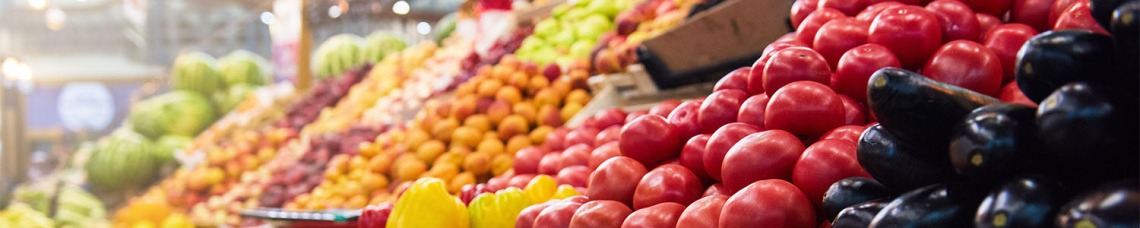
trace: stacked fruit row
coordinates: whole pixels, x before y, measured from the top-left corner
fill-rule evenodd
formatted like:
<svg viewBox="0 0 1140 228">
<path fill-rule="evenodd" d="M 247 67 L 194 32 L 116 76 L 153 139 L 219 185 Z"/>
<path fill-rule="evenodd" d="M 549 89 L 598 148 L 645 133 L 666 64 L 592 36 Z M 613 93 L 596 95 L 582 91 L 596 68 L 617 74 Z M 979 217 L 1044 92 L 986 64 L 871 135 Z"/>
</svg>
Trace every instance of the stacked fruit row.
<svg viewBox="0 0 1140 228">
<path fill-rule="evenodd" d="M 691 9 L 700 1 L 676 0 L 646 0 L 627 10 L 618 14 L 615 19 L 616 25 L 613 30 L 602 35 L 590 57 L 593 64 L 592 72 L 599 74 L 604 74 L 624 72 L 627 65 L 633 64 L 637 61 L 636 50 L 644 40 L 651 38 L 665 32 L 681 23 L 689 15 Z"/>
<path fill-rule="evenodd" d="M 386 58 L 374 67 L 370 66 L 348 72 L 341 78 L 358 77 L 359 83 L 350 84 L 335 91 L 344 95 L 339 99 L 331 100 L 337 104 L 327 108 L 304 110 L 311 116 L 312 123 L 296 122 L 284 123 L 289 127 L 300 130 L 300 136 L 284 143 L 277 151 L 278 155 L 261 167 L 249 173 L 227 191 L 222 194 L 211 197 L 202 204 L 195 205 L 191 210 L 191 217 L 198 225 L 238 225 L 244 222 L 252 223 L 257 221 L 242 221 L 237 213 L 257 206 L 278 207 L 285 201 L 296 194 L 308 191 L 322 180 L 318 178 L 300 179 L 296 173 L 308 170 L 322 171 L 329 158 L 344 151 L 345 146 L 353 137 L 359 142 L 375 136 L 375 133 L 351 134 L 357 132 L 347 129 L 360 115 L 381 97 L 398 88 L 407 76 L 405 69 L 414 69 L 435 51 L 436 44 L 428 42 L 391 54 L 401 58 Z"/>
<path fill-rule="evenodd" d="M 578 129 L 554 129 L 540 145 L 516 151 L 513 167 L 485 183 L 461 187 L 460 199 L 505 195 L 539 175 L 553 175 L 561 183 L 585 188 L 586 198 L 556 200 L 521 208 L 505 202 L 497 211 L 507 214 L 519 213 L 513 227 L 659 226 L 664 227 L 865 227 L 1064 226 L 1140 226 L 1136 211 L 1140 206 L 1140 187 L 1136 185 L 1137 149 L 1137 30 L 1136 15 L 1138 1 L 1101 1 L 1096 4 L 1075 0 L 1042 7 L 1034 1 L 965 1 L 948 0 L 896 2 L 832 1 L 797 1 L 791 15 L 797 31 L 770 45 L 755 65 L 727 74 L 708 97 L 682 102 L 665 102 L 646 112 L 602 111 Z M 363 222 L 377 227 L 406 225 L 399 201 L 393 210 L 383 206 L 368 209 Z M 1050 8 L 1063 8 L 1050 28 L 1068 30 L 1038 34 L 1026 25 L 1044 24 Z M 417 207 L 419 211 L 451 211 L 464 205 L 434 204 Z M 409 189 L 403 196 L 429 194 L 432 190 Z M 487 217 L 471 212 L 469 220 L 476 224 Z M 994 16 L 1008 14 L 1009 25 Z M 1104 16 L 1115 9 L 1117 17 Z M 898 68 L 922 71 L 922 75 Z"/>
<path fill-rule="evenodd" d="M 542 73 L 535 63 L 523 63 L 508 55 L 500 64 L 483 68 L 476 76 L 457 87 L 452 99 L 427 101 L 423 110 L 408 124 L 381 134 L 374 143 L 363 145 L 359 153 L 333 158 L 324 174 L 326 180 L 310 193 L 297 196 L 286 208 L 296 209 L 361 208 L 366 204 L 342 204 L 342 202 L 369 202 L 373 204 L 393 201 L 396 194 L 416 180 L 426 176 L 442 179 L 448 192 L 457 193 L 463 185 L 484 181 L 494 175 L 498 175 L 510 169 L 515 151 L 543 140 L 551 129 L 560 126 L 589 101 L 589 94 L 584 90 L 586 75 L 584 71 L 573 71 L 563 76 L 557 65 L 550 65 Z"/>
<path fill-rule="evenodd" d="M 457 37 L 446 40 L 442 47 L 430 58 L 424 61 L 423 66 L 412 70 L 409 74 L 410 78 L 405 81 L 401 89 L 394 91 L 389 95 L 376 100 L 374 105 L 363 113 L 359 125 L 378 128 L 382 126 L 391 126 L 406 122 L 406 114 L 420 109 L 425 101 L 444 92 L 458 83 L 457 79 L 461 72 L 460 63 L 466 57 L 473 52 L 474 46 L 473 40 Z"/>
<path fill-rule="evenodd" d="M 540 65 L 555 63 L 575 69 L 589 69 L 588 64 L 577 64 L 573 62 L 585 62 L 589 59 L 591 52 L 603 34 L 614 29 L 614 17 L 620 12 L 625 11 L 640 0 L 601 1 L 584 0 L 582 1 L 572 1 L 555 7 L 550 18 L 544 19 L 535 24 L 534 34 L 523 40 L 516 54 L 520 60 L 536 62 Z"/>
</svg>

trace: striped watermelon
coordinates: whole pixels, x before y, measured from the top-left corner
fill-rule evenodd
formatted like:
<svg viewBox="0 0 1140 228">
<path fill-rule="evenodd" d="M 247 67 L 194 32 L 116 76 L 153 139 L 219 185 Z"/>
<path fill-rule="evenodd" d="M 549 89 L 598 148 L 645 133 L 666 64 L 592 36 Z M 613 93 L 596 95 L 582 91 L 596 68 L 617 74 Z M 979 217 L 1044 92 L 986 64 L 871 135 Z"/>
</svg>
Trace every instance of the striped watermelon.
<svg viewBox="0 0 1140 228">
<path fill-rule="evenodd" d="M 356 67 L 365 63 L 363 56 L 361 47 L 363 42 L 363 38 L 352 34 L 341 34 L 332 37 L 325 41 L 314 53 L 313 69 L 313 73 L 320 79 L 338 76 L 350 69 Z"/>
<path fill-rule="evenodd" d="M 229 88 L 238 84 L 246 84 L 256 86 L 266 85 L 270 81 L 271 73 L 271 68 L 266 59 L 259 55 L 245 50 L 239 50 L 230 53 L 218 60 L 217 64 L 219 74 Z"/>
<path fill-rule="evenodd" d="M 159 166 L 153 152 L 157 147 L 144 136 L 133 132 L 128 129 L 121 129 L 99 142 L 95 151 L 91 156 L 85 166 L 87 173 L 87 182 L 97 189 L 107 191 L 116 191 L 141 186 L 148 183 L 156 176 Z"/>
<path fill-rule="evenodd" d="M 210 100 L 196 93 L 187 91 L 171 91 L 171 92 L 150 98 L 138 103 L 127 118 L 135 131 L 151 139 L 156 139 L 161 136 L 168 134 L 193 137 L 210 125 L 216 120 L 215 111 Z"/>
<path fill-rule="evenodd" d="M 367 63 L 377 63 L 383 60 L 388 54 L 397 52 L 404 49 L 408 46 L 403 40 L 389 32 L 377 31 L 367 37 L 364 42 L 363 51 L 363 57 Z"/>
<path fill-rule="evenodd" d="M 212 57 L 204 53 L 198 52 L 190 52 L 177 57 L 172 67 L 171 80 L 171 85 L 173 89 L 178 90 L 192 91 L 207 96 L 212 95 L 219 87 L 224 86 L 224 82 L 220 77 L 216 69 L 215 64 L 216 60 Z"/>
</svg>

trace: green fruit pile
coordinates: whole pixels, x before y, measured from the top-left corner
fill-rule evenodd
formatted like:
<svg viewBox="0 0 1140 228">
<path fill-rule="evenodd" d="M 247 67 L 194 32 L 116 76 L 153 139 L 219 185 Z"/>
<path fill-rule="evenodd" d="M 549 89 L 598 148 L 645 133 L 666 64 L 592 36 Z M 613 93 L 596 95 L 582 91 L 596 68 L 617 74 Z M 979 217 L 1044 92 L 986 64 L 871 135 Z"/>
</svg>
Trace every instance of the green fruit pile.
<svg viewBox="0 0 1140 228">
<path fill-rule="evenodd" d="M 121 129 L 99 142 L 95 152 L 91 156 L 85 167 L 87 174 L 87 181 L 96 189 L 107 191 L 114 191 L 141 186 L 151 181 L 157 172 L 159 165 L 156 155 L 157 148 L 154 143 L 141 134 L 135 133 L 127 129 Z"/>
<path fill-rule="evenodd" d="M 368 36 L 365 40 L 362 47 L 363 49 L 363 60 L 369 63 L 377 63 L 382 61 L 388 54 L 397 52 L 405 49 L 408 45 L 403 40 L 391 33 L 382 31 L 377 31 Z"/>
<path fill-rule="evenodd" d="M 134 130 L 150 139 L 156 139 L 167 134 L 191 137 L 195 136 L 216 120 L 216 116 L 210 100 L 196 93 L 185 91 L 173 91 L 168 93 L 153 97 L 139 102 L 128 117 Z"/>
<path fill-rule="evenodd" d="M 272 72 L 271 66 L 266 59 L 254 53 L 244 50 L 240 50 L 231 52 L 217 61 L 218 71 L 225 84 L 229 87 L 244 84 L 255 86 L 261 86 L 271 82 Z"/>
<path fill-rule="evenodd" d="M 352 68 L 365 63 L 362 53 L 364 39 L 358 36 L 351 34 L 340 34 L 330 38 L 320 45 L 314 54 L 314 66 L 313 72 L 319 79 L 323 79 L 340 75 Z"/>
<path fill-rule="evenodd" d="M 516 54 L 520 60 L 533 61 L 541 65 L 553 62 L 563 65 L 567 65 L 575 59 L 583 59 L 588 57 L 603 33 L 613 30 L 614 26 L 614 19 L 617 13 L 631 7 L 635 1 L 582 0 L 554 7 L 552 17 L 542 20 L 535 25 L 534 34 L 524 39 L 520 48 Z"/>
<path fill-rule="evenodd" d="M 224 87 L 224 82 L 220 77 L 216 67 L 216 60 L 207 54 L 199 52 L 191 52 L 179 56 L 175 60 L 172 67 L 171 78 L 171 85 L 173 89 L 196 92 L 205 96 L 211 95 L 221 87 Z"/>
</svg>

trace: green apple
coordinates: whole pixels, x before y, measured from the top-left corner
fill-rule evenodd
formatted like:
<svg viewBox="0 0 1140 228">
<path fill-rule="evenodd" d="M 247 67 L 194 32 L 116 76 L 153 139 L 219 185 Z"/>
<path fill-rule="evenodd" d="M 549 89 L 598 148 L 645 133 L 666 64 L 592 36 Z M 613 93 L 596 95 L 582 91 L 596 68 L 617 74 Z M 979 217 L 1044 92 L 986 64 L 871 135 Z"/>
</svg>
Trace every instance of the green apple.
<svg viewBox="0 0 1140 228">
<path fill-rule="evenodd" d="M 556 19 L 560 19 L 571 9 L 572 5 L 566 4 L 560 4 L 562 5 L 555 6 L 552 10 L 552 17 Z"/>
<path fill-rule="evenodd" d="M 579 38 L 580 39 L 593 38 L 595 39 L 600 36 L 604 33 L 613 29 L 613 25 L 608 18 L 602 15 L 591 15 L 578 24 L 574 27 Z"/>
<path fill-rule="evenodd" d="M 558 54 L 554 48 L 549 47 L 545 47 L 535 51 L 531 59 L 539 65 L 544 65 L 553 61 L 557 58 Z"/>
<path fill-rule="evenodd" d="M 574 6 L 579 7 L 583 7 L 587 6 L 593 2 L 601 2 L 610 1 L 608 0 L 600 0 L 596 1 L 590 0 L 576 0 L 578 1 L 574 1 Z"/>
<path fill-rule="evenodd" d="M 574 42 L 569 51 L 570 56 L 578 58 L 585 58 L 589 56 L 594 46 L 594 42 L 591 42 L 591 40 L 579 40 Z"/>
<path fill-rule="evenodd" d="M 573 21 L 579 20 L 596 13 L 586 8 L 574 8 L 569 10 L 566 14 L 561 17 L 560 20 Z"/>
<path fill-rule="evenodd" d="M 593 1 L 586 7 L 591 11 L 595 12 L 597 14 L 602 14 L 607 16 L 611 18 L 615 16 L 620 12 L 619 7 L 615 1 Z"/>
<path fill-rule="evenodd" d="M 558 48 L 568 48 L 572 45 L 576 38 L 574 29 L 564 29 L 556 34 L 552 37 L 547 40 L 549 45 Z"/>
<path fill-rule="evenodd" d="M 561 66 L 568 66 L 572 64 L 576 59 L 575 57 L 567 56 L 562 56 L 557 58 L 556 58 L 554 62 Z"/>
<path fill-rule="evenodd" d="M 535 25 L 534 33 L 543 38 L 547 38 L 548 39 L 553 36 L 560 31 L 563 30 L 561 25 L 560 25 L 559 21 L 551 19 L 544 19 Z"/>
<path fill-rule="evenodd" d="M 546 40 L 545 42 L 542 38 L 535 36 L 529 36 L 523 40 L 521 44 L 519 49 L 522 50 L 528 50 L 535 49 L 539 47 L 547 45 L 546 44 Z"/>
</svg>

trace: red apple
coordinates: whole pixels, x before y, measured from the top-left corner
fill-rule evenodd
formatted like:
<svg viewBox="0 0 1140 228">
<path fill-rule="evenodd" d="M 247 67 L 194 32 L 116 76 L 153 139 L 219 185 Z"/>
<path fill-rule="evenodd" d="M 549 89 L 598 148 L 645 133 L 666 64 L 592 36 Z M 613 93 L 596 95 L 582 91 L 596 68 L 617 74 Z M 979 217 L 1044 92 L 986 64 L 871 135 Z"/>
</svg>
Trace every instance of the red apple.
<svg viewBox="0 0 1140 228">
<path fill-rule="evenodd" d="M 681 102 L 677 100 L 665 100 L 667 101 L 662 101 L 658 103 L 649 109 L 648 113 L 650 114 L 657 115 L 663 117 L 667 117 Z"/>
<path fill-rule="evenodd" d="M 716 91 L 707 97 L 700 107 L 698 117 L 700 128 L 699 133 L 712 133 L 725 124 L 736 122 L 736 117 L 741 105 L 748 97 L 745 92 L 738 90 L 723 90 L 721 91 Z"/>
<path fill-rule="evenodd" d="M 673 129 L 666 119 L 660 116 L 654 115 L 647 115 L 637 118 L 622 127 L 619 145 L 623 155 L 637 160 L 646 166 L 653 166 L 662 161 L 675 157 L 679 154 L 681 145 L 680 137 Z"/>
<path fill-rule="evenodd" d="M 700 128 L 698 116 L 699 114 L 699 109 L 702 104 L 702 101 L 696 100 L 690 100 L 681 103 L 678 107 L 673 110 L 668 117 L 668 121 L 681 138 L 688 138 L 698 134 Z"/>
<path fill-rule="evenodd" d="M 516 152 L 513 167 L 516 173 L 523 174 L 533 174 L 538 172 L 538 165 L 546 152 L 542 147 L 531 146 L 522 149 Z"/>
<path fill-rule="evenodd" d="M 731 195 L 725 190 L 723 183 L 718 183 L 711 185 L 707 188 L 702 196 L 703 197 L 705 197 L 713 195 L 723 195 L 727 196 Z"/>
<path fill-rule="evenodd" d="M 763 82 L 765 91 L 776 91 L 788 84 L 799 81 L 812 81 L 824 84 L 830 84 L 831 74 L 831 69 L 824 57 L 812 49 L 803 47 L 792 47 L 774 53 L 766 65 L 764 71 Z"/>
<path fill-rule="evenodd" d="M 844 125 L 863 125 L 866 121 L 866 109 L 862 103 L 856 101 L 850 97 L 840 94 L 837 96 L 839 96 L 842 102 L 844 109 L 845 116 L 844 121 Z"/>
<path fill-rule="evenodd" d="M 783 130 L 769 130 L 752 134 L 742 139 L 731 148 L 725 156 L 722 166 L 722 180 L 728 192 L 735 192 L 756 181 L 768 179 L 777 179 L 790 180 L 794 166 L 804 150 L 804 146 L 796 136 Z"/>
<path fill-rule="evenodd" d="M 665 202 L 673 202 L 686 205 L 700 198 L 703 190 L 703 186 L 699 178 L 689 170 L 681 165 L 671 164 L 667 164 L 658 167 L 650 171 L 644 175 L 637 185 L 633 199 L 633 209 L 639 209 Z"/>
<path fill-rule="evenodd" d="M 559 65 L 555 63 L 550 63 L 545 66 L 543 70 L 543 74 L 548 80 L 552 82 L 556 80 L 562 74 L 561 69 Z"/>
<path fill-rule="evenodd" d="M 685 208 L 685 206 L 677 203 L 667 202 L 636 210 L 630 214 L 623 223 L 621 228 L 651 228 L 676 227 L 677 221 Z"/>
<path fill-rule="evenodd" d="M 557 174 L 559 170 L 563 167 L 562 163 L 562 159 L 561 152 L 552 152 L 544 155 L 541 159 L 538 166 L 538 174 L 555 175 Z"/>
<path fill-rule="evenodd" d="M 860 136 L 867 127 L 860 125 L 848 125 L 836 128 L 826 133 L 820 137 L 820 141 L 824 140 L 835 139 L 842 140 L 857 146 Z"/>
<path fill-rule="evenodd" d="M 683 147 L 682 150 L 679 163 L 683 166 L 687 168 L 703 180 L 711 180 L 711 178 L 705 170 L 703 162 L 703 157 L 705 153 L 705 149 L 711 135 L 707 134 L 700 134 L 689 139 Z"/>
<path fill-rule="evenodd" d="M 587 195 L 590 199 L 599 200 L 612 200 L 624 203 L 627 205 L 632 205 L 633 196 L 637 186 L 632 184 L 632 180 L 640 180 L 647 172 L 646 168 L 638 162 L 632 158 L 621 156 L 611 158 L 603 163 L 590 175 L 588 184 Z"/>
<path fill-rule="evenodd" d="M 816 223 L 815 213 L 809 199 L 795 186 L 787 181 L 776 179 L 756 181 L 733 195 L 724 203 L 718 223 L 720 227 L 814 227 Z"/>
<path fill-rule="evenodd" d="M 620 109 L 615 108 L 613 109 L 609 109 L 599 112 L 593 116 L 595 122 L 594 127 L 601 129 L 605 129 L 614 126 L 620 126 L 625 123 L 626 113 Z"/>
<path fill-rule="evenodd" d="M 599 146 L 611 142 L 615 142 L 619 140 L 620 136 L 620 132 L 621 126 L 611 126 L 603 130 L 596 135 L 594 141 L 594 145 Z"/>
<path fill-rule="evenodd" d="M 556 179 L 557 183 L 570 185 L 576 187 L 587 187 L 588 179 L 591 171 L 588 167 L 580 165 L 576 165 L 574 166 L 569 166 L 560 170 L 555 179 Z"/>
<path fill-rule="evenodd" d="M 726 90 L 727 89 L 732 89 L 744 91 L 748 91 L 748 78 L 751 71 L 751 67 L 741 67 L 731 72 L 724 76 L 716 83 L 714 87 L 714 91 Z"/>
<path fill-rule="evenodd" d="M 591 146 L 588 146 L 583 144 L 580 144 L 569 147 L 561 153 L 560 167 L 567 167 L 579 165 L 584 166 L 588 165 L 588 163 L 591 153 L 595 149 Z"/>
<path fill-rule="evenodd" d="M 750 97 L 742 103 L 737 118 L 737 122 L 745 123 L 764 128 L 764 111 L 766 108 L 769 98 L 767 94 L 760 93 L 762 94 L 757 94 Z"/>
<path fill-rule="evenodd" d="M 689 205 L 681 214 L 676 227 L 697 228 L 717 228 L 720 214 L 724 204 L 729 197 L 726 195 L 712 195 L 701 198 Z"/>
<path fill-rule="evenodd" d="M 857 145 L 837 139 L 819 141 L 807 148 L 796 164 L 793 172 L 792 181 L 809 199 L 822 199 L 824 194 L 834 182 L 850 177 L 858 176 L 872 178 L 860 165 L 856 156 Z M 812 203 L 819 207 L 822 202 L 818 200 L 813 200 Z"/>
<path fill-rule="evenodd" d="M 591 152 L 590 157 L 588 161 L 588 167 L 592 170 L 596 169 L 602 163 L 610 158 L 614 157 L 621 156 L 621 151 L 619 150 L 618 141 L 603 144 L 595 149 Z"/>
<path fill-rule="evenodd" d="M 584 127 L 580 127 L 569 132 L 566 136 L 565 146 L 568 148 L 579 144 L 586 145 L 591 147 L 595 146 L 594 143 L 596 136 L 600 131 L 594 128 Z"/>
<path fill-rule="evenodd" d="M 516 220 L 516 228 L 532 228 L 536 220 L 540 213 L 550 206 L 561 201 L 548 201 L 548 202 L 532 205 L 522 210 L 519 214 Z"/>
<path fill-rule="evenodd" d="M 774 93 L 769 100 L 765 113 L 765 126 L 769 129 L 782 129 L 797 135 L 812 137 L 817 136 L 836 127 L 843 125 L 845 114 L 842 102 L 838 95 L 825 85 L 810 81 L 797 81 L 789 84 Z"/>
<path fill-rule="evenodd" d="M 537 228 L 568 228 L 575 212 L 582 204 L 582 203 L 564 200 L 549 206 L 542 210 L 538 215 L 534 222 L 532 227 Z"/>
<path fill-rule="evenodd" d="M 617 201 L 607 200 L 596 200 L 585 203 L 577 209 L 570 223 L 570 227 L 600 228 L 609 227 L 619 227 L 632 211 L 629 207 L 622 203 Z"/>
<path fill-rule="evenodd" d="M 705 149 L 705 153 L 702 160 L 705 170 L 712 179 L 719 180 L 723 180 L 721 177 L 722 163 L 726 154 L 739 140 L 751 134 L 763 130 L 760 128 L 752 125 L 741 123 L 733 123 L 724 126 L 711 135 Z"/>
</svg>

